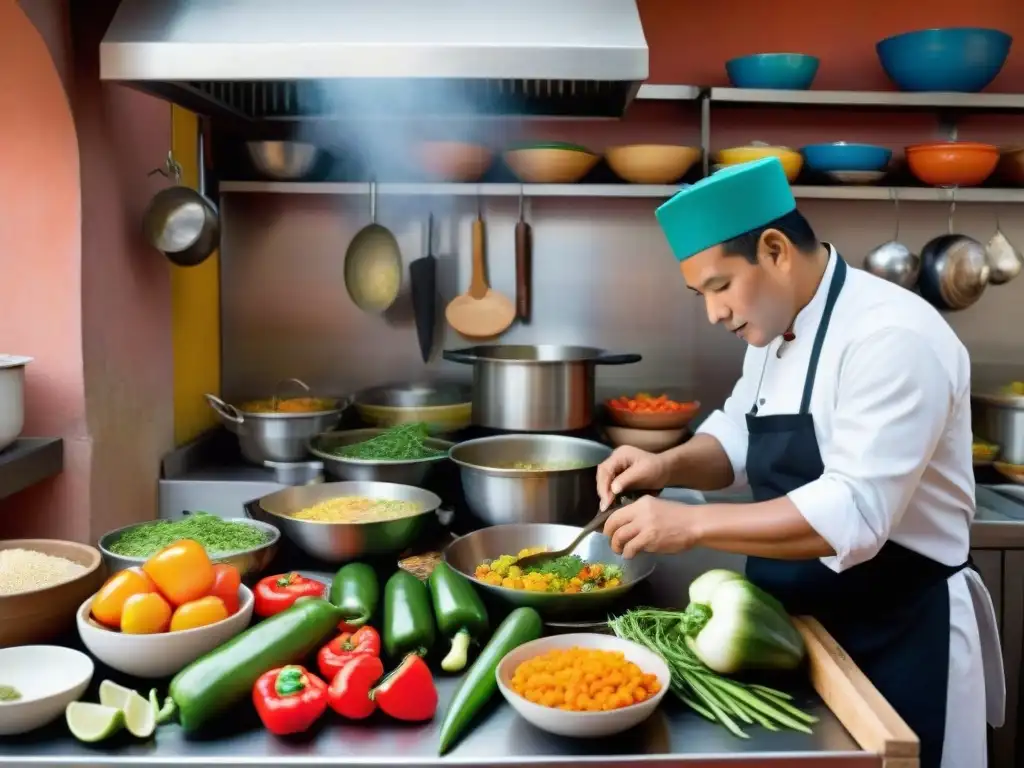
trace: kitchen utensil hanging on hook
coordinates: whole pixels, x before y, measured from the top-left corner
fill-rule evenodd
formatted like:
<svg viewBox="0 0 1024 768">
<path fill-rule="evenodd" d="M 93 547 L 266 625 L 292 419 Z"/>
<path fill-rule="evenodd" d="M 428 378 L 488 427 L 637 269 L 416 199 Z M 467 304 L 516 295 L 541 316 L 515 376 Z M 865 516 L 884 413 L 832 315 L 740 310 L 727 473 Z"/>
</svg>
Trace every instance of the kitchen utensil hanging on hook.
<svg viewBox="0 0 1024 768">
<path fill-rule="evenodd" d="M 900 241 L 900 213 L 898 195 L 895 189 L 889 188 L 889 197 L 894 202 L 896 223 L 894 236 L 891 240 L 878 246 L 870 251 L 865 258 L 864 269 L 870 273 L 910 290 L 917 284 L 920 272 L 921 258 Z"/>
<path fill-rule="evenodd" d="M 984 246 L 972 237 L 954 233 L 955 198 L 956 188 L 951 190 L 951 199 L 946 234 L 932 239 L 922 248 L 919 286 L 922 296 L 936 307 L 943 310 L 962 310 L 974 304 L 981 296 L 989 281 L 990 268 L 987 260 Z"/>
<path fill-rule="evenodd" d="M 482 206 L 479 196 L 477 202 L 477 217 L 472 226 L 472 273 L 470 286 L 467 293 L 455 297 L 446 307 L 446 318 L 451 327 L 465 337 L 477 339 L 493 338 L 506 331 L 516 318 L 516 307 L 508 297 L 491 289 L 486 275 L 485 252 L 485 230 L 482 215 Z"/>
<path fill-rule="evenodd" d="M 1021 254 L 1012 244 L 1002 231 L 1000 224 L 998 210 L 994 210 L 996 221 L 996 231 L 985 247 L 986 258 L 990 268 L 989 283 L 995 285 L 1001 285 L 1007 283 L 1019 275 L 1024 264 L 1024 258 Z"/>
<path fill-rule="evenodd" d="M 377 202 L 378 186 L 376 181 L 371 181 L 369 190 L 371 223 L 363 227 L 355 236 L 349 245 L 345 254 L 344 273 L 345 286 L 352 300 L 361 311 L 380 314 L 390 308 L 397 298 L 401 289 L 402 267 L 400 250 L 396 239 L 390 230 L 377 222 Z"/>
<path fill-rule="evenodd" d="M 436 260 L 433 249 L 434 227 L 434 218 L 432 212 L 428 218 L 426 241 L 426 255 L 413 261 L 410 265 L 411 296 L 419 345 L 423 362 L 429 362 L 431 354 L 436 323 Z"/>
<path fill-rule="evenodd" d="M 519 321 L 529 324 L 531 316 L 532 282 L 532 231 L 524 216 L 524 203 L 525 195 L 521 184 L 519 199 L 519 219 L 516 226 L 515 233 L 516 265 L 516 313 Z"/>
<path fill-rule="evenodd" d="M 171 106 L 171 145 L 163 168 L 154 169 L 149 175 L 160 174 L 173 181 L 173 186 L 163 189 L 152 198 L 143 216 L 143 228 L 147 240 L 176 266 L 189 267 L 203 263 L 219 246 L 220 224 L 217 207 L 205 194 L 205 143 L 201 126 L 197 133 L 198 191 L 181 184 L 182 170 L 173 154 L 174 138 L 173 106 Z"/>
</svg>

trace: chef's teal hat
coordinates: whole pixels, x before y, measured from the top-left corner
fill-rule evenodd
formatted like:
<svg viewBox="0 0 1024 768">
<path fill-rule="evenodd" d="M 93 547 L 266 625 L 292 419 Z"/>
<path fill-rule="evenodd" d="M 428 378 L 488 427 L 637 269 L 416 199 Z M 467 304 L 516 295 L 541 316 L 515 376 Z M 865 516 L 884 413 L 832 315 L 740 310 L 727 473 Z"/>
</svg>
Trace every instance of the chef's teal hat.
<svg viewBox="0 0 1024 768">
<path fill-rule="evenodd" d="M 677 260 L 683 261 L 707 249 L 769 223 L 794 210 L 796 203 L 781 163 L 775 156 L 730 166 L 681 190 L 655 210 L 655 215 Z"/>
</svg>

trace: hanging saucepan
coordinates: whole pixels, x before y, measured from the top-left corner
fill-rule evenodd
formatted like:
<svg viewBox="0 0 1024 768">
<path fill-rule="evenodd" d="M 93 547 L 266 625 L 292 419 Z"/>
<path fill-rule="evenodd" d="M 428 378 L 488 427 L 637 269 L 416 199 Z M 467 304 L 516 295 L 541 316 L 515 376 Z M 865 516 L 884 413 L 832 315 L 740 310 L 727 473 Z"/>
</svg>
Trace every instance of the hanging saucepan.
<svg viewBox="0 0 1024 768">
<path fill-rule="evenodd" d="M 220 226 L 218 211 L 213 202 L 205 196 L 205 165 L 203 136 L 200 130 L 198 137 L 198 158 L 199 192 L 181 184 L 181 169 L 170 150 L 164 168 L 153 171 L 150 175 L 159 173 L 174 181 L 174 185 L 157 193 L 150 202 L 144 215 L 143 224 L 145 235 L 151 244 L 177 266 L 186 267 L 195 266 L 205 261 L 219 246 Z"/>
<path fill-rule="evenodd" d="M 922 296 L 939 309 L 949 311 L 966 309 L 979 299 L 988 283 L 990 270 L 984 246 L 975 239 L 965 235 L 953 233 L 953 219 L 955 211 L 955 195 L 950 206 L 948 222 L 948 234 L 931 239 L 924 247 L 921 254 L 921 271 L 918 286 Z"/>
<path fill-rule="evenodd" d="M 896 222 L 895 233 L 892 239 L 872 249 L 865 258 L 864 269 L 870 273 L 908 289 L 912 290 L 919 278 L 921 260 L 919 256 L 911 251 L 907 246 L 900 241 L 900 217 L 898 197 L 894 189 L 890 189 L 890 198 L 894 201 Z"/>
<path fill-rule="evenodd" d="M 344 276 L 346 288 L 355 305 L 365 312 L 378 313 L 384 312 L 393 304 L 400 292 L 402 275 L 401 255 L 398 244 L 393 234 L 385 227 L 377 223 L 376 217 L 377 205 L 377 182 L 371 182 L 370 195 L 371 223 L 361 229 L 350 243 L 345 256 Z"/>
<path fill-rule="evenodd" d="M 985 248 L 987 260 L 990 268 L 989 282 L 994 285 L 1001 285 L 1007 283 L 1019 275 L 1024 265 L 1024 260 L 1021 255 L 1001 230 L 998 213 L 995 211 L 996 221 L 996 232 L 988 242 Z"/>
</svg>

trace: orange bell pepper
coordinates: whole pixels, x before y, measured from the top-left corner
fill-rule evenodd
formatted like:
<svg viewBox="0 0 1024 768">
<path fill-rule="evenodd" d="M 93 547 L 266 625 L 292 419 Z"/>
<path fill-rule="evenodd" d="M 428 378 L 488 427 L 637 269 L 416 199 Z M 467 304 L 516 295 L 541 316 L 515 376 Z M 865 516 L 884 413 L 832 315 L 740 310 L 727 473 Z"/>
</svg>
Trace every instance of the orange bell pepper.
<svg viewBox="0 0 1024 768">
<path fill-rule="evenodd" d="M 97 593 L 91 605 L 91 612 L 94 619 L 105 626 L 114 629 L 120 628 L 123 609 L 126 601 L 134 595 L 157 592 L 156 584 L 142 571 L 134 567 L 116 573 L 109 578 Z"/>
<path fill-rule="evenodd" d="M 174 543 L 156 553 L 144 564 L 143 569 L 171 604 L 177 606 L 207 596 L 214 586 L 215 574 L 213 566 L 202 545 L 195 541 L 186 539 Z"/>
<path fill-rule="evenodd" d="M 240 574 L 237 568 L 229 564 L 217 564 L 213 566 L 215 578 L 210 594 L 220 598 L 227 609 L 229 615 L 236 613 L 239 608 L 239 589 L 241 582 Z"/>
<path fill-rule="evenodd" d="M 224 620 L 229 616 L 228 610 L 221 598 L 214 596 L 208 596 L 183 604 L 176 608 L 170 620 L 169 631 L 173 632 L 187 630 L 205 626 Z"/>
<path fill-rule="evenodd" d="M 172 615 L 171 607 L 161 595 L 155 592 L 133 595 L 125 601 L 122 614 L 120 626 L 122 633 L 129 634 L 153 634 L 166 632 Z"/>
</svg>

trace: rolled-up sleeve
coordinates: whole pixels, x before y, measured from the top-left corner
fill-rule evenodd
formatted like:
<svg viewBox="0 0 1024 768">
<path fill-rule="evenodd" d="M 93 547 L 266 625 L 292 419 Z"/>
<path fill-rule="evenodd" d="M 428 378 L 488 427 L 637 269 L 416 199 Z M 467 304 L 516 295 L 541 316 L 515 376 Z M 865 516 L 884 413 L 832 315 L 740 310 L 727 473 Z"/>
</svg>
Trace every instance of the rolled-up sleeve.
<svg viewBox="0 0 1024 768">
<path fill-rule="evenodd" d="M 955 402 L 956 384 L 928 341 L 910 329 L 890 328 L 875 332 L 846 351 L 841 367 L 830 438 L 822 448 L 823 476 L 787 495 L 812 528 L 830 544 L 837 555 L 823 559 L 824 564 L 838 572 L 871 559 L 881 548 L 901 518 L 918 483 L 945 430 Z"/>
<path fill-rule="evenodd" d="M 716 439 L 725 451 L 732 466 L 734 478 L 731 488 L 747 485 L 746 470 L 746 457 L 749 438 L 746 421 L 746 415 L 751 409 L 756 393 L 756 378 L 760 371 L 760 364 L 757 360 L 763 361 L 764 352 L 760 351 L 756 354 L 748 350 L 744 362 L 743 371 L 732 392 L 721 409 L 712 412 L 698 428 L 695 434 L 706 434 Z"/>
</svg>

